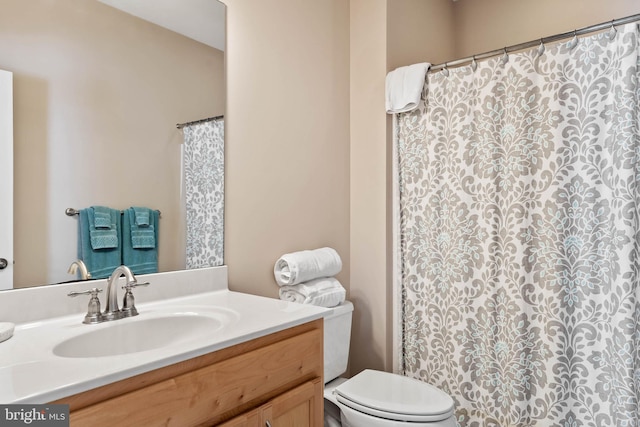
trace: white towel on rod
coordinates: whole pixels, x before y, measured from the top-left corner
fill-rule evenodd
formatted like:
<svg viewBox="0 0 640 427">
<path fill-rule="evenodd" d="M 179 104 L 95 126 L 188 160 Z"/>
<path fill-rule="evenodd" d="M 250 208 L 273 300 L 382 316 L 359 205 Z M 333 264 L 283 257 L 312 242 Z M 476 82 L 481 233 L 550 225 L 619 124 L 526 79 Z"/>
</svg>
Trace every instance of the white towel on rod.
<svg viewBox="0 0 640 427">
<path fill-rule="evenodd" d="M 335 275 L 341 271 L 342 263 L 340 256 L 333 248 L 326 247 L 321 249 L 299 251 L 284 255 L 277 260 L 274 267 L 274 273 L 275 279 L 279 286 L 294 285 L 318 278 L 323 277 L 330 277 Z"/>
<path fill-rule="evenodd" d="M 345 301 L 346 291 L 342 286 L 338 280 L 332 277 L 323 277 L 299 284 L 290 286 L 281 286 L 279 289 L 279 295 L 282 300 L 325 307 L 333 307 L 338 305 Z"/>
<path fill-rule="evenodd" d="M 411 111 L 417 107 L 420 101 L 425 81 L 426 74 L 431 65 L 430 63 L 421 63 L 400 67 L 388 73 L 386 77 L 385 88 L 386 104 L 386 112 L 390 114 L 406 112 Z"/>
</svg>

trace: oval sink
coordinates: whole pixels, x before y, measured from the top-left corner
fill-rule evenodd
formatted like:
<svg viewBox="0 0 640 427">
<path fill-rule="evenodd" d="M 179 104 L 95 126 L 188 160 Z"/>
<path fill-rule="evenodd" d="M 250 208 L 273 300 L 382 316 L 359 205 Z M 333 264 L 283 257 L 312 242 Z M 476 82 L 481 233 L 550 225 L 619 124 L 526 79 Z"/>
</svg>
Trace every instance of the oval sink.
<svg viewBox="0 0 640 427">
<path fill-rule="evenodd" d="M 152 350 L 196 340 L 222 327 L 224 322 L 213 317 L 194 314 L 187 314 L 182 313 L 139 319 L 135 318 L 115 321 L 104 324 L 104 327 L 70 338 L 56 345 L 53 349 L 54 354 L 61 357 L 74 358 L 84 358 L 113 356 Z"/>
</svg>

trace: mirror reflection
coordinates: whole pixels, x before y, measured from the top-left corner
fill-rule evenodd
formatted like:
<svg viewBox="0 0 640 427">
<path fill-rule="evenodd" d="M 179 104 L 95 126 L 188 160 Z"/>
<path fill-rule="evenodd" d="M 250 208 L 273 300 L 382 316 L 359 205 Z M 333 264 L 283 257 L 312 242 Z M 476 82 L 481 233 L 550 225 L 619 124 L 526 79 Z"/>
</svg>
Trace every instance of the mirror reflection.
<svg viewBox="0 0 640 427">
<path fill-rule="evenodd" d="M 187 210 L 185 206 L 183 171 L 184 129 L 177 129 L 176 124 L 223 115 L 225 102 L 224 71 L 224 39 L 213 42 L 200 38 L 199 34 L 180 34 L 179 20 L 190 29 L 221 27 L 224 35 L 224 5 L 214 0 L 177 0 L 136 2 L 112 0 L 5 0 L 0 18 L 0 69 L 13 72 L 13 145 L 14 149 L 13 222 L 13 288 L 75 280 L 67 271 L 78 254 L 78 219 L 64 214 L 67 208 L 81 209 L 93 206 L 106 206 L 124 211 L 132 206 L 145 206 L 161 212 L 158 241 L 158 271 L 185 269 Z M 157 17 L 146 17 L 143 9 L 126 12 L 117 8 L 127 4 L 145 8 L 145 4 L 157 13 Z M 152 23 L 163 17 L 172 22 Z M 215 197 L 222 204 L 221 188 Z M 13 189 L 4 187 L 0 189 L 5 195 Z"/>
</svg>

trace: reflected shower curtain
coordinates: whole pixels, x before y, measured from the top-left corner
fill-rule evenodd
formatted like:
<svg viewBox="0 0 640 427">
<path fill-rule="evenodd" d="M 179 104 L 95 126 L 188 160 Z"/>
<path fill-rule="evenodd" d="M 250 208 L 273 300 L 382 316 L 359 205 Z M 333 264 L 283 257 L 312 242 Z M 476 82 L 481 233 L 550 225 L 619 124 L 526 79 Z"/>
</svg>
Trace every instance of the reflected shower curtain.
<svg viewBox="0 0 640 427">
<path fill-rule="evenodd" d="M 186 215 L 186 268 L 191 269 L 223 265 L 224 199 L 224 121 L 219 119 L 206 122 L 188 125 L 183 128 L 184 136 L 183 162 Z"/>
<path fill-rule="evenodd" d="M 398 115 L 397 135 L 399 163 L 402 327 L 401 372 L 433 384 L 451 395 L 456 402 L 456 419 L 460 426 L 594 426 L 638 426 L 640 374 L 639 337 L 640 180 L 638 30 L 634 24 L 619 28 L 616 34 L 606 32 L 574 41 L 509 55 L 508 62 L 499 57 L 466 67 L 430 74 L 420 109 Z"/>
</svg>

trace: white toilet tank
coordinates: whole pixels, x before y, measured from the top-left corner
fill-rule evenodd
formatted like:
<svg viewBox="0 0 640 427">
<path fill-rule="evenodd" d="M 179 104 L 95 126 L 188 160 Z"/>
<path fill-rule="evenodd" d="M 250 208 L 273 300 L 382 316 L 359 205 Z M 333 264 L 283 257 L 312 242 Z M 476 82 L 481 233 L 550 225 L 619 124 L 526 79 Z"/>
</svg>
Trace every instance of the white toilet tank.
<svg viewBox="0 0 640 427">
<path fill-rule="evenodd" d="M 350 301 L 345 301 L 344 303 L 333 308 L 333 314 L 324 318 L 324 383 L 326 384 L 346 372 L 349 353 L 353 306 Z"/>
</svg>

